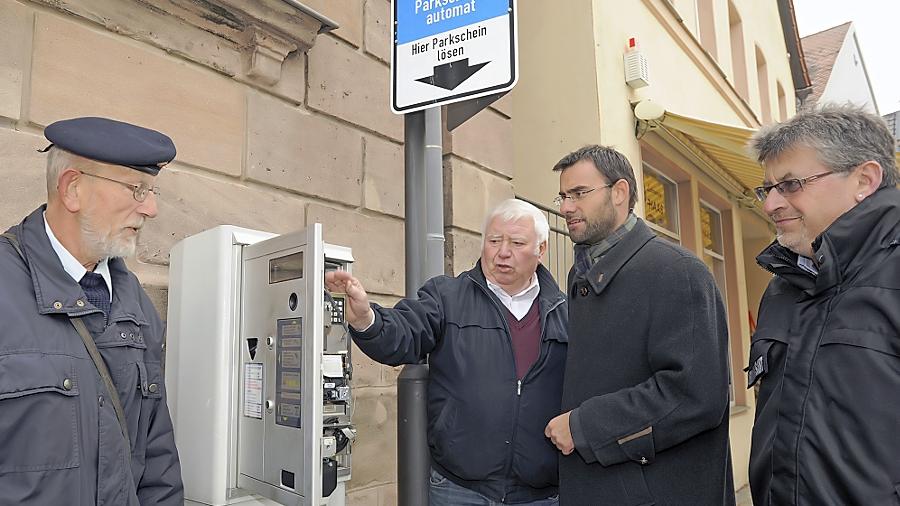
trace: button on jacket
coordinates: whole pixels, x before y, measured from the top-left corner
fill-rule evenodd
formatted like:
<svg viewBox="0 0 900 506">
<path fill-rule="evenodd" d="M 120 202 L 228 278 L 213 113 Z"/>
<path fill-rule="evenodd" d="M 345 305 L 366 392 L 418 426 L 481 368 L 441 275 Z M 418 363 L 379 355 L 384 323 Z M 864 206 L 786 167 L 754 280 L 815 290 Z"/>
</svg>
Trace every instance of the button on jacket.
<svg viewBox="0 0 900 506">
<path fill-rule="evenodd" d="M 759 312 L 759 325 L 752 339 L 748 372 L 750 383 L 760 385 L 750 462 L 750 483 L 755 506 L 900 505 L 900 296 L 900 191 L 890 188 L 877 191 L 835 221 L 813 244 L 818 268 L 817 277 L 797 266 L 797 255 L 774 242 L 757 257 L 759 264 L 775 274 L 764 295 Z"/>
<path fill-rule="evenodd" d="M 184 500 L 180 469 L 171 422 L 166 405 L 162 366 L 164 326 L 142 287 L 120 258 L 108 262 L 114 288 L 108 327 L 104 327 L 104 314 L 87 301 L 81 287 L 64 270 L 49 241 L 44 226 L 41 207 L 8 231 L 17 237 L 25 260 L 5 238 L 0 238 L 0 416 L 0 506 L 11 505 L 173 505 L 183 506 Z M 69 316 L 82 317 L 107 365 L 123 406 L 132 448 L 132 455 L 127 455 L 125 440 L 100 376 Z"/>
</svg>

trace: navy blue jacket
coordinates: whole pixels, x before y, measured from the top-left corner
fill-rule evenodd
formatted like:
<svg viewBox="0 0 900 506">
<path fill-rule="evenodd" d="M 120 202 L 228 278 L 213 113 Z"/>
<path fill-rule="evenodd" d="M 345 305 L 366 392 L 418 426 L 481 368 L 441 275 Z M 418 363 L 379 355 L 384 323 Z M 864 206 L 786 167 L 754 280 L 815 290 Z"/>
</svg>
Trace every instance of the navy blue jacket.
<svg viewBox="0 0 900 506">
<path fill-rule="evenodd" d="M 39 506 L 51 505 L 182 506 L 184 501 L 180 466 L 168 409 L 162 368 L 164 325 L 136 277 L 126 267 L 122 259 L 110 259 L 109 266 L 114 288 L 108 327 L 104 325 L 103 313 L 86 301 L 81 286 L 66 273 L 45 232 L 42 206 L 10 230 L 18 239 L 25 261 L 5 238 L 0 238 L 0 399 L 0 505 Z M 82 317 L 104 359 L 123 406 L 132 448 L 129 456 L 122 431 L 102 380 L 69 316 Z"/>
<path fill-rule="evenodd" d="M 510 503 L 527 502 L 556 494 L 558 481 L 558 452 L 543 433 L 548 421 L 559 414 L 567 345 L 567 306 L 563 295 L 547 269 L 539 265 L 538 274 L 542 340 L 539 357 L 520 383 L 517 377 L 510 333 L 502 305 L 488 287 L 479 262 L 474 268 L 456 277 L 440 276 L 431 279 L 418 291 L 418 299 L 403 299 L 391 310 L 374 305 L 376 322 L 364 332 L 352 332 L 355 341 L 362 351 L 378 362 L 393 365 L 418 362 L 428 356 L 430 369 L 428 396 L 428 442 L 434 467 L 451 481 L 498 501 Z"/>
</svg>

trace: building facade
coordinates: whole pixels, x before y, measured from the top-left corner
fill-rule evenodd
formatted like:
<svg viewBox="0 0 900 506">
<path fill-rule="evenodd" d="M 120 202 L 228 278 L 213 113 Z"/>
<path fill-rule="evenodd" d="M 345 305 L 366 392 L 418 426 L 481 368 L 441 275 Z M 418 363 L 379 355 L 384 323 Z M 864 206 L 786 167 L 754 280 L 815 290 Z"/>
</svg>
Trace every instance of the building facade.
<svg viewBox="0 0 900 506">
<path fill-rule="evenodd" d="M 389 106 L 391 30 L 390 0 L 209 0 L 0 0 L 0 183 L 0 226 L 5 230 L 46 200 L 45 165 L 43 127 L 57 120 L 82 115 L 107 116 L 155 128 L 174 137 L 179 156 L 160 175 L 159 216 L 145 226 L 137 258 L 129 262 L 165 318 L 170 248 L 180 239 L 223 223 L 277 233 L 295 231 L 315 222 L 323 223 L 325 241 L 352 247 L 357 261 L 355 271 L 379 303 L 390 305 L 404 295 L 404 251 L 403 118 L 392 114 Z M 444 138 L 445 213 L 448 272 L 460 272 L 480 255 L 480 231 L 485 208 L 513 195 L 512 100 L 502 99 Z M 354 448 L 353 480 L 349 483 L 348 505 L 396 505 L 396 368 L 378 365 L 357 351 L 354 356 L 355 422 L 360 436 Z"/>
<path fill-rule="evenodd" d="M 155 128 L 172 136 L 180 153 L 160 177 L 160 214 L 145 227 L 137 258 L 130 262 L 165 318 L 170 248 L 181 239 L 222 223 L 284 234 L 320 221 L 326 241 L 353 247 L 355 272 L 380 304 L 391 305 L 404 295 L 404 254 L 403 119 L 390 112 L 391 3 L 385 0 L 0 0 L 0 163 L 0 227 L 7 228 L 46 200 L 43 127 L 56 120 L 83 115 L 107 116 Z M 519 1 L 520 80 L 516 89 L 453 131 L 443 133 L 444 205 L 447 273 L 468 269 L 480 253 L 480 230 L 486 209 L 516 194 L 548 207 L 558 190 L 558 176 L 550 168 L 564 154 L 590 142 L 611 145 L 624 152 L 638 171 L 640 213 L 660 235 L 693 250 L 714 272 L 730 313 L 733 376 L 732 441 L 736 485 L 745 485 L 754 400 L 743 375 L 753 318 L 768 276 L 755 266 L 754 255 L 773 239 L 768 222 L 746 192 L 761 178 L 761 171 L 742 151 L 747 138 L 758 125 L 793 115 L 798 77 L 786 55 L 792 48 L 783 27 L 788 0 L 569 0 L 562 2 Z M 400 369 L 375 364 L 361 353 L 354 353 L 355 421 L 358 431 L 348 505 L 396 505 L 396 379 Z M 650 87 L 634 89 L 625 84 L 623 57 L 632 36 L 648 62 Z M 571 260 L 571 245 L 564 237 L 551 246 L 551 256 L 561 281 Z M 668 111 L 662 116 L 636 119 L 634 105 L 647 99 Z"/>
</svg>

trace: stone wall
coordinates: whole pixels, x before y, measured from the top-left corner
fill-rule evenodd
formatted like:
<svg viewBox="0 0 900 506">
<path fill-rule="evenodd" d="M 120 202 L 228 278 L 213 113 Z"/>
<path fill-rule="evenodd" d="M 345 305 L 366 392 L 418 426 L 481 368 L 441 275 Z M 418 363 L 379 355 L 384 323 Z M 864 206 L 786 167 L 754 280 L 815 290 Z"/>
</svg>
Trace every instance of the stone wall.
<svg viewBox="0 0 900 506">
<path fill-rule="evenodd" d="M 0 228 L 5 229 L 45 201 L 44 155 L 35 151 L 45 146 L 42 127 L 59 119 L 84 115 L 108 116 L 154 128 L 173 136 L 179 155 L 157 180 L 162 189 L 159 217 L 149 223 L 140 243 L 138 258 L 129 262 L 165 316 L 170 248 L 180 239 L 220 224 L 231 224 L 283 234 L 320 221 L 327 241 L 353 247 L 356 273 L 380 304 L 393 305 L 404 293 L 403 119 L 389 110 L 391 19 L 389 0 L 303 0 L 304 4 L 341 25 L 336 31 L 315 35 L 322 24 L 282 0 L 208 0 L 0 0 L 0 179 Z M 444 160 L 448 273 L 469 268 L 479 255 L 482 218 L 487 207 L 513 195 L 511 100 L 506 97 L 445 137 Z M 355 419 L 359 432 L 348 499 L 350 505 L 396 505 L 396 368 L 376 364 L 357 351 L 354 355 Z"/>
</svg>

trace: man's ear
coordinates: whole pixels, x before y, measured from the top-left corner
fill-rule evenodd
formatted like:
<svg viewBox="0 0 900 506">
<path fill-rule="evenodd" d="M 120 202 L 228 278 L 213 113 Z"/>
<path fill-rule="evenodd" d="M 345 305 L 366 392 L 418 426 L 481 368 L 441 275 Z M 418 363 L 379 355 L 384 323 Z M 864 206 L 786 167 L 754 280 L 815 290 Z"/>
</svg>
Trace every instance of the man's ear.
<svg viewBox="0 0 900 506">
<path fill-rule="evenodd" d="M 856 170 L 855 179 L 856 177 L 856 200 L 860 202 L 879 189 L 883 179 L 883 170 L 880 164 L 874 160 L 870 160 L 860 165 Z"/>
<path fill-rule="evenodd" d="M 624 179 L 618 179 L 611 188 L 613 203 L 617 208 L 628 204 L 630 197 L 630 184 Z"/>
<path fill-rule="evenodd" d="M 539 260 L 542 261 L 547 250 L 547 241 L 544 241 L 539 244 L 538 255 Z"/>
<path fill-rule="evenodd" d="M 86 190 L 83 186 L 84 180 L 80 171 L 74 168 L 66 168 L 60 174 L 57 180 L 56 193 L 56 197 L 65 208 L 72 213 L 80 211 L 81 205 L 81 200 L 78 195 Z"/>
</svg>

